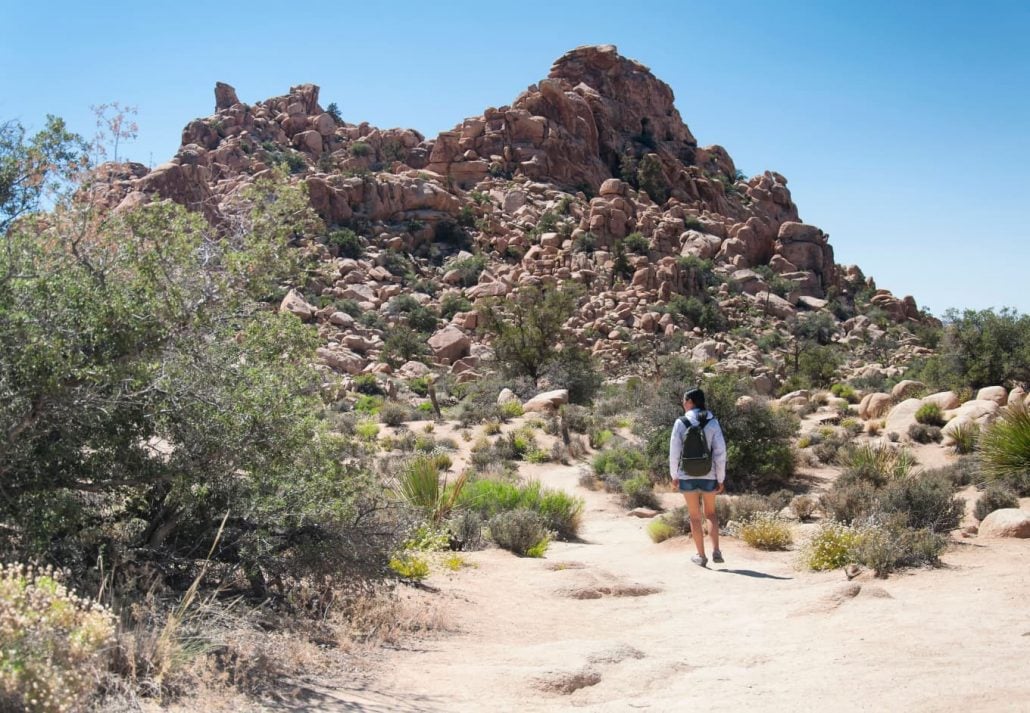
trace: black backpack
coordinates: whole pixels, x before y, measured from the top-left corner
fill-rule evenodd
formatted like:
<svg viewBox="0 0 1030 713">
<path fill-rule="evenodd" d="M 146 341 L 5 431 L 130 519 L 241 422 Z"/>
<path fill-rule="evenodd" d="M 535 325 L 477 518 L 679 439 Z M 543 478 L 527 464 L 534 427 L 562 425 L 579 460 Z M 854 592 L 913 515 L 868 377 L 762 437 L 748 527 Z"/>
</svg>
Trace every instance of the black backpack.
<svg viewBox="0 0 1030 713">
<path fill-rule="evenodd" d="M 687 428 L 684 436 L 680 462 L 681 469 L 686 475 L 696 477 L 708 475 L 712 468 L 712 454 L 706 437 L 703 430 L 710 419 L 705 415 L 700 415 L 699 424 L 695 426 L 685 415 L 680 419 Z"/>
</svg>

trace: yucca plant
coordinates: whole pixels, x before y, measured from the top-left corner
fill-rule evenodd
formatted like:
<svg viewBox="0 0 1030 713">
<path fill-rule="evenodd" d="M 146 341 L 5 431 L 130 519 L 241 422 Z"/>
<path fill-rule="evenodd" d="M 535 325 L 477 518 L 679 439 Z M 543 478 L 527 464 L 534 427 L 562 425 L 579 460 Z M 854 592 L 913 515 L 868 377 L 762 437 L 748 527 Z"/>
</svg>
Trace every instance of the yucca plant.
<svg viewBox="0 0 1030 713">
<path fill-rule="evenodd" d="M 433 457 L 420 456 L 411 460 L 403 470 L 399 479 L 400 493 L 406 502 L 425 511 L 432 522 L 438 523 L 448 516 L 454 507 L 467 481 L 467 473 L 463 472 L 450 484 L 445 478 L 441 479 L 438 463 Z"/>
<path fill-rule="evenodd" d="M 886 445 L 876 446 L 863 445 L 848 447 L 840 458 L 843 469 L 842 475 L 845 479 L 864 481 L 878 487 L 883 486 L 892 480 L 905 477 L 916 463 L 914 456 L 907 450 L 902 448 L 898 449 Z"/>
<path fill-rule="evenodd" d="M 955 453 L 960 455 L 972 453 L 976 448 L 981 431 L 979 425 L 974 421 L 967 421 L 953 427 L 948 434 L 952 441 Z"/>
<path fill-rule="evenodd" d="M 1008 406 L 1002 413 L 998 420 L 982 433 L 979 442 L 983 472 L 987 479 L 1004 482 L 1022 495 L 1030 495 L 1030 412 L 1025 405 L 1016 403 Z"/>
</svg>

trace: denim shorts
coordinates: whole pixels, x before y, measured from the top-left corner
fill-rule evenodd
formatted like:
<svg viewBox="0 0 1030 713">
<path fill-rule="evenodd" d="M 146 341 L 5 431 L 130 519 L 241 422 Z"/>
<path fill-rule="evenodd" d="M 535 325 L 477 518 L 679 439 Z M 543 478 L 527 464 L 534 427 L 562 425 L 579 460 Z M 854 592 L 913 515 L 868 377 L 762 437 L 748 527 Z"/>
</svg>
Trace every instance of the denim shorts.
<svg viewBox="0 0 1030 713">
<path fill-rule="evenodd" d="M 717 485 L 717 480 L 706 478 L 681 478 L 678 482 L 678 487 L 681 492 L 699 491 L 704 492 L 715 492 Z"/>
</svg>

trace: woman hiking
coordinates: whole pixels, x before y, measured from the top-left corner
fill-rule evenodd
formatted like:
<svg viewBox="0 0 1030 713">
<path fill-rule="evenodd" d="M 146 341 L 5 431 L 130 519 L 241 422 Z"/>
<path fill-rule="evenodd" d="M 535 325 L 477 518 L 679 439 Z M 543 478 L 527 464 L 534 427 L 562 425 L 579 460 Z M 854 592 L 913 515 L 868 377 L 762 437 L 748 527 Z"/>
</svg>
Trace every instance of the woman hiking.
<svg viewBox="0 0 1030 713">
<path fill-rule="evenodd" d="M 697 552 L 690 560 L 701 567 L 707 566 L 702 525 L 702 510 L 708 521 L 713 563 L 725 562 L 719 547 L 719 524 L 715 508 L 716 495 L 725 492 L 726 449 L 724 437 L 717 419 L 706 408 L 704 392 L 699 388 L 692 388 L 683 395 L 684 416 L 676 420 L 672 432 L 669 449 L 669 468 L 670 476 L 683 494 L 688 511 L 692 535 Z"/>
</svg>

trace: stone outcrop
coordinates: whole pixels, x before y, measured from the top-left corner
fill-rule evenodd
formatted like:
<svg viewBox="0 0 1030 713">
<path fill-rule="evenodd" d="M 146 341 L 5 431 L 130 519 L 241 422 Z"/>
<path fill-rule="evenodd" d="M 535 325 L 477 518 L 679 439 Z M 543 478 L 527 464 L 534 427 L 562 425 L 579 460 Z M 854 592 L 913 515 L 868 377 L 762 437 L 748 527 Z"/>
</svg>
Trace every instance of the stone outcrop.
<svg viewBox="0 0 1030 713">
<path fill-rule="evenodd" d="M 280 308 L 316 325 L 325 345 L 319 356 L 326 367 L 341 373 L 390 372 L 398 362 L 383 350 L 388 335 L 407 318 L 389 305 L 403 294 L 438 312 L 446 295 L 480 305 L 489 300 L 503 301 L 527 285 L 577 285 L 584 294 L 567 326 L 569 337 L 612 368 L 622 368 L 668 342 L 719 372 L 748 376 L 763 393 L 774 393 L 788 376 L 783 353 L 758 349 L 754 340 L 730 335 L 779 329 L 811 312 L 825 313 L 857 290 L 872 294 L 871 302 L 898 323 L 924 319 L 911 298 L 897 299 L 853 267 L 837 267 L 826 232 L 801 220 L 784 176 L 772 171 L 743 177 L 723 146 L 700 145 L 676 109 L 673 91 L 644 65 L 606 45 L 575 48 L 557 59 L 548 74 L 506 105 L 490 108 L 431 138 L 410 129 L 386 129 L 349 121 L 321 106 L 319 86 L 301 83 L 282 95 L 248 105 L 228 83 L 215 84 L 213 114 L 187 123 L 176 155 L 151 171 L 139 164 L 107 164 L 99 169 L 93 190 L 99 206 L 125 211 L 154 199 L 167 199 L 202 213 L 218 229 L 238 227 L 242 189 L 277 171 L 304 188 L 310 204 L 326 225 L 326 234 L 288 238 L 324 267 L 315 283 L 287 296 Z M 428 339 L 435 368 L 447 367 L 462 380 L 473 379 L 491 350 L 478 333 L 477 310 L 464 307 Z M 842 346 L 859 348 L 883 338 L 887 330 L 863 314 L 844 322 L 835 337 Z M 918 352 L 905 344 L 888 363 L 866 366 L 869 377 L 893 377 Z M 470 260 L 484 260 L 481 270 L 458 269 Z M 863 413 L 882 412 L 880 400 Z M 341 240 L 342 227 L 355 233 Z"/>
</svg>

